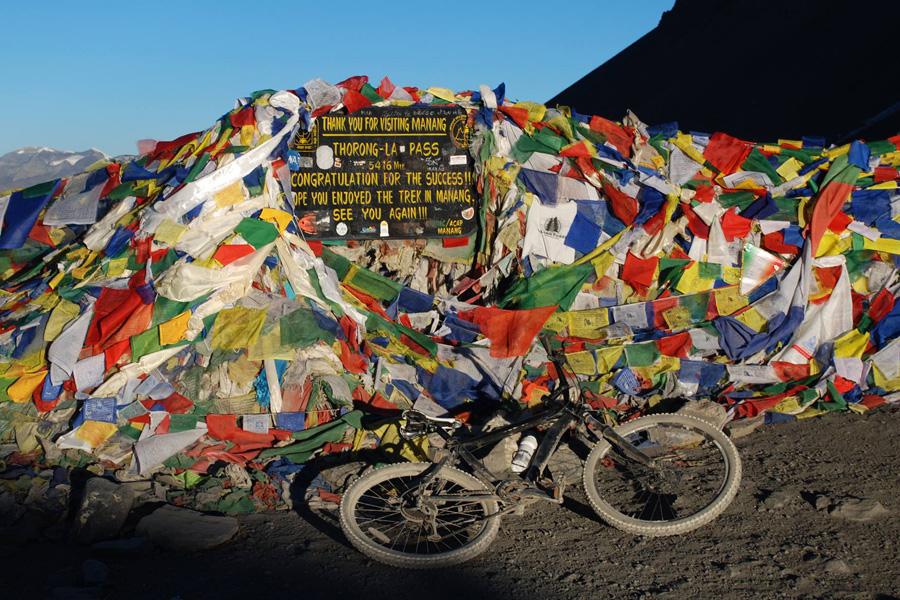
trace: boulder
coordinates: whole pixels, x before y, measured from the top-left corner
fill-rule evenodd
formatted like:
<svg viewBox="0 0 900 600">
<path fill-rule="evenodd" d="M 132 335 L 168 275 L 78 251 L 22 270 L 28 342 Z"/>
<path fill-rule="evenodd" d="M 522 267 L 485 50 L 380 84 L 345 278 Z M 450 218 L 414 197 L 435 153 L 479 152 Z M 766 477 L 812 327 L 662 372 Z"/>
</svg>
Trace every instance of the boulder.
<svg viewBox="0 0 900 600">
<path fill-rule="evenodd" d="M 720 404 L 707 400 L 688 400 L 676 413 L 692 416 L 703 420 L 711 424 L 721 430 L 729 419 L 725 408 Z"/>
<path fill-rule="evenodd" d="M 167 549 L 178 551 L 197 551 L 212 548 L 230 540 L 237 532 L 239 527 L 237 519 L 231 517 L 206 515 L 196 511 L 165 505 L 140 520 L 136 530 L 137 535 L 149 538 L 154 544 Z"/>
<path fill-rule="evenodd" d="M 764 424 L 765 415 L 759 415 L 755 417 L 741 419 L 729 422 L 725 430 L 731 439 L 737 439 L 748 435 L 753 432 Z"/>
<path fill-rule="evenodd" d="M 849 498 L 844 498 L 834 503 L 830 508 L 829 513 L 832 517 L 859 522 L 867 522 L 877 520 L 886 516 L 891 513 L 879 502 L 871 499 Z"/>
<path fill-rule="evenodd" d="M 90 479 L 86 482 L 82 499 L 75 517 L 73 536 L 76 541 L 87 544 L 102 540 L 117 537 L 133 505 L 134 496 L 132 490 L 126 487 L 105 479 L 97 477 Z"/>
</svg>

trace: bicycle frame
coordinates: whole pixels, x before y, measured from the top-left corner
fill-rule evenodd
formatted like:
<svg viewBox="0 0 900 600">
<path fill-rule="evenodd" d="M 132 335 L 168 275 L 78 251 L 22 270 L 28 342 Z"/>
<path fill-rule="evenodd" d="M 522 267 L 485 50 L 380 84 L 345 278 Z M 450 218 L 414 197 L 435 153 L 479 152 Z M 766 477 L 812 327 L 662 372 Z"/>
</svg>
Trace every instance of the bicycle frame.
<svg viewBox="0 0 900 600">
<path fill-rule="evenodd" d="M 467 439 L 461 440 L 440 426 L 433 429 L 446 442 L 448 452 L 422 475 L 421 485 L 427 485 L 453 457 L 458 457 L 470 467 L 472 474 L 490 487 L 498 480 L 471 451 L 495 443 L 505 438 L 534 428 L 540 425 L 553 421 L 538 447 L 524 476 L 524 480 L 531 485 L 536 484 L 565 434 L 574 424 L 581 422 L 591 427 L 586 427 L 598 440 L 604 439 L 625 457 L 648 467 L 655 467 L 655 461 L 629 443 L 615 432 L 611 426 L 595 418 L 583 404 L 573 404 L 569 398 L 570 386 L 561 364 L 554 355 L 548 352 L 560 375 L 560 385 L 549 394 L 545 409 L 525 419 Z M 442 499 L 438 494 L 432 499 Z M 497 499 L 496 495 L 488 494 L 492 498 Z"/>
</svg>

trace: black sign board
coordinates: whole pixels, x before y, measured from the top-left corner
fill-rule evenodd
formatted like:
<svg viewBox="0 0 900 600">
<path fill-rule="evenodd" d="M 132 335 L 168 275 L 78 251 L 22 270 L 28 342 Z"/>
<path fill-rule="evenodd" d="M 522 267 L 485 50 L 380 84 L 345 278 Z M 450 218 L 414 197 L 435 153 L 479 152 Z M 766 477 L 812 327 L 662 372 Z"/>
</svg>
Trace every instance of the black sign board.
<svg viewBox="0 0 900 600">
<path fill-rule="evenodd" d="M 296 214 L 306 236 L 321 239 L 400 239 L 468 236 L 475 230 L 475 185 L 472 161 L 468 151 L 469 137 L 466 112 L 458 106 L 367 107 L 348 115 L 330 114 L 319 116 L 311 130 L 298 132 L 290 143 L 289 161 Z"/>
</svg>

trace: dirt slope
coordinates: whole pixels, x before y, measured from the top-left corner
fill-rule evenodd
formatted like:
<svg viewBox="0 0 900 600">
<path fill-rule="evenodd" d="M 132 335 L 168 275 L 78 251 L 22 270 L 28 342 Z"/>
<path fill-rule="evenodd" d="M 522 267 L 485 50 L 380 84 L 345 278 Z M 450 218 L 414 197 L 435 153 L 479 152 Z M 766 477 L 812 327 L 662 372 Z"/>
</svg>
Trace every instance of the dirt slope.
<svg viewBox="0 0 900 600">
<path fill-rule="evenodd" d="M 109 567 L 105 598 L 248 598 L 267 597 L 396 599 L 549 598 L 890 598 L 900 592 L 900 501 L 897 497 L 900 450 L 900 408 L 885 408 L 866 415 L 834 415 L 811 421 L 769 426 L 737 441 L 744 460 L 745 476 L 738 499 L 718 521 L 692 534 L 677 538 L 642 539 L 618 532 L 597 521 L 587 507 L 582 491 L 573 488 L 565 507 L 542 506 L 521 517 L 508 518 L 490 552 L 473 563 L 443 572 L 403 572 L 371 562 L 347 546 L 327 517 L 311 523 L 292 512 L 241 517 L 241 531 L 229 544 L 196 555 L 153 551 L 131 556 L 95 556 Z M 63 588 L 77 580 L 90 549 L 36 538 L 29 542 L 0 540 L 4 597 L 80 597 Z M 827 510 L 848 496 L 878 500 L 891 513 L 871 522 L 848 521 Z"/>
</svg>

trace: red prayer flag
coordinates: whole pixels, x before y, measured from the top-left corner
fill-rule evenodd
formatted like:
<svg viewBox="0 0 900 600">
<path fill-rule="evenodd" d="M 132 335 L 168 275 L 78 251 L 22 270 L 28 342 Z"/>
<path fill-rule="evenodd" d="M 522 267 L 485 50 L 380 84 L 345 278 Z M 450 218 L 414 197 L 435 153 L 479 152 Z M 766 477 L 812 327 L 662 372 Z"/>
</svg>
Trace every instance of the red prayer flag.
<svg viewBox="0 0 900 600">
<path fill-rule="evenodd" d="M 602 183 L 603 191 L 610 200 L 610 206 L 614 215 L 627 226 L 631 226 L 639 211 L 639 205 L 636 199 L 626 194 L 605 180 Z"/>
<path fill-rule="evenodd" d="M 348 113 L 352 113 L 371 105 L 371 101 L 365 96 L 351 89 L 347 89 L 344 94 L 343 99 L 343 103 L 347 109 Z"/>
<path fill-rule="evenodd" d="M 524 108 L 509 106 L 500 106 L 499 110 L 511 118 L 519 127 L 523 129 L 527 126 L 528 120 L 528 110 Z"/>
<path fill-rule="evenodd" d="M 729 174 L 738 170 L 751 151 L 750 144 L 722 132 L 715 132 L 711 138 L 703 153 L 706 160 L 722 173 Z"/>
<path fill-rule="evenodd" d="M 508 310 L 491 307 L 477 307 L 472 310 L 458 313 L 461 318 L 476 324 L 484 335 L 491 341 L 490 355 L 495 358 L 506 358 L 526 355 L 535 337 L 552 313 L 556 311 L 557 305 L 524 310 Z"/>
<path fill-rule="evenodd" d="M 237 244 L 233 245 L 221 245 L 216 251 L 213 256 L 214 259 L 224 266 L 229 264 L 243 257 L 253 253 L 255 250 L 252 246 L 245 244 Z"/>
<path fill-rule="evenodd" d="M 629 285 L 641 295 L 646 294 L 656 275 L 656 271 L 659 263 L 659 258 L 655 256 L 643 259 L 632 253 L 628 252 L 620 277 L 620 279 Z"/>
<path fill-rule="evenodd" d="M 626 158 L 631 156 L 631 148 L 634 138 L 634 134 L 633 130 L 621 126 L 607 119 L 596 115 L 591 117 L 589 125 L 591 130 L 601 133 L 606 136 L 608 142 L 616 148 Z"/>
<path fill-rule="evenodd" d="M 368 76 L 353 76 L 342 81 L 336 84 L 336 87 L 340 87 L 346 90 L 351 90 L 357 92 L 359 92 L 368 81 Z"/>
<path fill-rule="evenodd" d="M 251 106 L 247 106 L 239 111 L 230 115 L 230 121 L 233 127 L 238 128 L 245 126 L 253 126 L 256 124 L 255 115 L 255 109 Z"/>
<path fill-rule="evenodd" d="M 738 238 L 744 238 L 748 236 L 752 228 L 752 220 L 741 216 L 737 214 L 736 210 L 733 206 L 722 216 L 721 224 L 724 235 L 727 241 L 731 242 Z"/>
<path fill-rule="evenodd" d="M 703 239 L 708 239 L 710 228 L 695 212 L 689 203 L 683 202 L 681 205 L 683 211 L 688 221 L 688 226 L 694 235 Z"/>
<path fill-rule="evenodd" d="M 395 86 L 386 75 L 381 81 L 378 88 L 376 89 L 376 93 L 383 98 L 388 99 L 395 89 Z"/>
<path fill-rule="evenodd" d="M 591 153 L 584 140 L 582 140 L 563 147 L 560 152 L 560 156 L 569 157 L 578 157 L 591 158 Z"/>
<path fill-rule="evenodd" d="M 671 357 L 688 358 L 692 345 L 692 340 L 689 332 L 682 332 L 680 333 L 664 337 L 656 340 L 656 344 L 659 351 L 662 355 Z"/>
<path fill-rule="evenodd" d="M 853 188 L 853 183 L 836 179 L 829 182 L 820 192 L 815 204 L 810 225 L 810 239 L 812 256 L 816 255 L 817 248 L 828 227 L 849 198 Z"/>
</svg>

